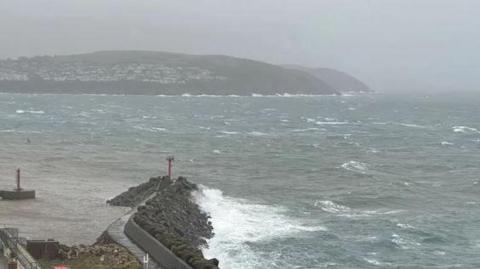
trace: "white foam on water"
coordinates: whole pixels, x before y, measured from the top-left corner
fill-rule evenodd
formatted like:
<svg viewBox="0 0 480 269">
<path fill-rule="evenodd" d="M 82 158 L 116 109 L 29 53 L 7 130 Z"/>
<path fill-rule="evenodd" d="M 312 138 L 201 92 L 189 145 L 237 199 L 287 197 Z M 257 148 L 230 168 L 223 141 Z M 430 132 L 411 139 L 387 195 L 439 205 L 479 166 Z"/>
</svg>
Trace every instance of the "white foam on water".
<svg viewBox="0 0 480 269">
<path fill-rule="evenodd" d="M 408 123 L 400 123 L 398 124 L 405 127 L 416 128 L 428 128 L 425 126 L 416 124 Z"/>
<path fill-rule="evenodd" d="M 157 119 L 157 116 L 154 116 L 144 115 L 143 114 L 142 119 Z"/>
<path fill-rule="evenodd" d="M 139 130 L 144 131 L 157 133 L 160 132 L 164 132 L 168 130 L 166 128 L 156 127 L 147 127 L 136 125 L 138 126 L 133 126 L 133 128 Z"/>
<path fill-rule="evenodd" d="M 415 248 L 421 245 L 420 243 L 404 238 L 397 234 L 392 234 L 392 237 L 391 242 L 395 244 L 398 247 L 402 249 L 410 249 Z"/>
<path fill-rule="evenodd" d="M 221 151 L 217 149 L 216 149 L 212 151 L 213 153 L 217 154 L 221 154 Z"/>
<path fill-rule="evenodd" d="M 339 204 L 329 200 L 316 200 L 313 205 L 319 208 L 323 211 L 329 213 L 337 215 L 341 217 L 351 218 L 354 219 L 367 218 L 380 215 L 388 215 L 397 214 L 403 212 L 403 210 L 379 210 L 381 211 L 373 210 L 356 210 L 344 205 Z"/>
<path fill-rule="evenodd" d="M 360 162 L 356 161 L 350 161 L 341 165 L 342 168 L 346 170 L 355 172 L 365 174 L 368 169 L 368 165 L 365 163 Z"/>
<path fill-rule="evenodd" d="M 442 140 L 441 145 L 445 146 L 454 145 L 453 143 L 447 141 L 443 141 Z"/>
<path fill-rule="evenodd" d="M 310 226 L 302 224 L 299 220 L 293 219 L 285 215 L 286 210 L 281 207 L 252 203 L 242 199 L 238 199 L 224 196 L 220 190 L 211 189 L 201 186 L 199 191 L 193 194 L 194 199 L 203 211 L 207 212 L 210 215 L 215 235 L 213 238 L 208 240 L 209 247 L 202 250 L 207 259 L 215 257 L 219 259 L 221 268 L 226 269 L 245 269 L 268 268 L 268 265 L 275 263 L 275 260 L 267 260 L 250 247 L 251 243 L 270 240 L 276 238 L 295 235 L 300 233 L 326 231 L 326 228 L 322 226 Z"/>
<path fill-rule="evenodd" d="M 452 128 L 454 132 L 459 133 L 480 133 L 480 131 L 477 129 L 472 127 L 464 126 L 453 126 Z"/>
<path fill-rule="evenodd" d="M 268 136 L 268 134 L 262 132 L 256 131 L 251 131 L 253 132 L 248 132 L 249 135 L 254 136 Z"/>
<path fill-rule="evenodd" d="M 344 125 L 349 123 L 347 122 L 331 121 L 330 121 L 317 121 L 316 124 L 319 125 Z"/>
<path fill-rule="evenodd" d="M 351 212 L 351 210 L 349 207 L 341 205 L 331 201 L 327 200 L 322 200 L 324 201 L 316 201 L 314 204 L 315 207 L 320 207 L 323 211 L 331 213 L 342 213 Z"/>
<path fill-rule="evenodd" d="M 382 265 L 382 263 L 375 259 L 371 258 L 364 258 L 365 261 L 371 264 L 378 266 Z"/>
<path fill-rule="evenodd" d="M 43 114 L 46 112 L 39 110 L 16 110 L 16 113 L 19 114 L 27 114 L 25 113 L 34 114 Z"/>
<path fill-rule="evenodd" d="M 293 132 L 303 132 L 316 131 L 321 129 L 318 128 L 307 128 L 303 129 L 295 129 L 291 131 Z"/>
<path fill-rule="evenodd" d="M 396 226 L 402 229 L 415 229 L 415 227 L 411 225 L 407 224 L 400 223 L 396 224 Z"/>
<path fill-rule="evenodd" d="M 168 130 L 166 128 L 156 127 L 151 127 L 152 130 L 160 132 L 164 132 Z"/>
<path fill-rule="evenodd" d="M 219 132 L 223 134 L 232 135 L 239 134 L 239 132 L 231 131 L 221 131 Z"/>
</svg>

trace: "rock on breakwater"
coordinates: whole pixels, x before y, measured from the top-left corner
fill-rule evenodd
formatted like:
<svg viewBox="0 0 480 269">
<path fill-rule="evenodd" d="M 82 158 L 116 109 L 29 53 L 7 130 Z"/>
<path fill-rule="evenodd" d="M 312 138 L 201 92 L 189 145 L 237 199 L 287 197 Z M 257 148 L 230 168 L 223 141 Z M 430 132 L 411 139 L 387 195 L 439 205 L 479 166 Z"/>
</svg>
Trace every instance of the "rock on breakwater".
<svg viewBox="0 0 480 269">
<path fill-rule="evenodd" d="M 107 203 L 114 206 L 135 207 L 156 192 L 164 188 L 172 183 L 172 181 L 169 177 L 166 176 L 162 177 L 152 177 L 148 181 L 137 186 L 129 188 L 128 190 L 117 196 L 107 201 Z"/>
</svg>

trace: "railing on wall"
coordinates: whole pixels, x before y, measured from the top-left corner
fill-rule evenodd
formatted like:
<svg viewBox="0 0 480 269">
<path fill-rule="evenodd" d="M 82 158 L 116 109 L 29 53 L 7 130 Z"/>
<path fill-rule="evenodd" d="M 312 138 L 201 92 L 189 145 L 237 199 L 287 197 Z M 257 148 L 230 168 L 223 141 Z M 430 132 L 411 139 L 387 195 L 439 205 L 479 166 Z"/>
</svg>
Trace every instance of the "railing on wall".
<svg viewBox="0 0 480 269">
<path fill-rule="evenodd" d="M 42 269 L 35 260 L 21 244 L 21 240 L 18 235 L 18 229 L 12 228 L 0 228 L 0 239 L 5 247 L 10 249 L 15 255 L 19 263 L 26 269 Z"/>
</svg>

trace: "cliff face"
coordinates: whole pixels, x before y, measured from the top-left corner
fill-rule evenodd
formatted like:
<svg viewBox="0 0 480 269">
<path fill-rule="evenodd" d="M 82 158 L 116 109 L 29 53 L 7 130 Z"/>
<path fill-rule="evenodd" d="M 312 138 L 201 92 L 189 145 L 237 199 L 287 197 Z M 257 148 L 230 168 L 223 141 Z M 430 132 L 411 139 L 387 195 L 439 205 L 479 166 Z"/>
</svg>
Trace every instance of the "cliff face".
<svg viewBox="0 0 480 269">
<path fill-rule="evenodd" d="M 153 94 L 180 95 L 185 93 L 196 94 L 234 95 L 269 94 L 287 93 L 298 94 L 338 94 L 334 88 L 310 73 L 300 70 L 294 70 L 262 62 L 226 56 L 212 55 L 191 55 L 160 52 L 138 51 L 105 51 L 96 53 L 62 56 L 22 57 L 15 60 L 0 60 L 0 91 L 47 93 L 100 93 L 123 94 Z"/>
<path fill-rule="evenodd" d="M 339 92 L 371 92 L 372 90 L 363 82 L 356 78 L 351 75 L 344 72 L 328 68 L 310 68 L 301 66 L 293 65 L 289 65 L 285 67 L 296 70 L 300 70 L 308 73 L 314 76 L 329 85 L 334 89 Z"/>
</svg>

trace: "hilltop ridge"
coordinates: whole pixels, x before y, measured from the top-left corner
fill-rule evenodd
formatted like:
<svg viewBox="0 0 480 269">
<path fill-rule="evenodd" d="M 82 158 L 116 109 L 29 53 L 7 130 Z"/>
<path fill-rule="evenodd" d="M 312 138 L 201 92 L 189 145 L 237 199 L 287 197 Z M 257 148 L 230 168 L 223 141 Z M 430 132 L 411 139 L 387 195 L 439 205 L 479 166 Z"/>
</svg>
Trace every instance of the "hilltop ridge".
<svg viewBox="0 0 480 269">
<path fill-rule="evenodd" d="M 304 70 L 288 68 L 253 60 L 220 55 L 193 55 L 165 52 L 143 51 L 101 51 L 91 53 L 71 55 L 24 57 L 13 59 L 0 60 L 0 92 L 50 93 L 76 93 L 178 95 L 186 93 L 193 94 L 206 94 L 225 95 L 278 94 L 286 93 L 295 94 L 340 94 L 339 90 L 320 78 Z"/>
</svg>

